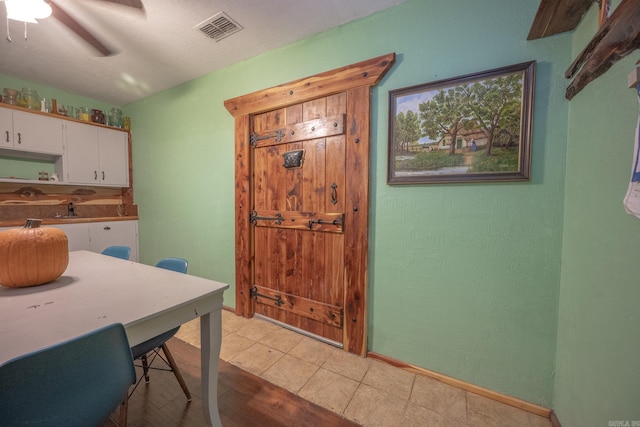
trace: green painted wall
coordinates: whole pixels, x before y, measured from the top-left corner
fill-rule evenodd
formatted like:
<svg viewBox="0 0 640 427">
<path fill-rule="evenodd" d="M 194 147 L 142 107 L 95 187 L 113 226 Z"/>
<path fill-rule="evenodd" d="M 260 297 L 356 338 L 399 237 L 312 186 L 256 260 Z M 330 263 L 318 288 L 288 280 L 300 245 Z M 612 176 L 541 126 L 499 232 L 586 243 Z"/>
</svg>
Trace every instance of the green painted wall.
<svg viewBox="0 0 640 427">
<path fill-rule="evenodd" d="M 46 160 L 39 161 L 0 156 L 0 178 L 12 177 L 14 178 L 29 179 L 33 180 L 38 179 L 39 173 L 41 171 L 47 172 L 49 175 L 55 171 L 53 162 L 45 161 Z"/>
<path fill-rule="evenodd" d="M 243 62 L 124 107 L 132 119 L 135 198 L 140 214 L 140 245 L 142 262 L 151 263 L 164 256 L 175 255 L 190 258 L 190 272 L 232 284 L 225 296 L 225 305 L 234 306 L 234 191 L 233 120 L 222 104 L 227 99 L 390 52 L 397 52 L 397 63 L 372 93 L 372 179 L 369 350 L 447 374 L 460 379 L 544 405 L 551 405 L 555 356 L 563 210 L 568 104 L 563 97 L 565 81 L 562 74 L 570 62 L 571 36 L 529 42 L 525 41 L 538 4 L 527 0 L 451 1 L 410 0 L 405 4 Z M 518 63 L 538 60 L 531 183 L 436 185 L 391 187 L 386 185 L 388 90 Z"/>
<path fill-rule="evenodd" d="M 56 98 L 58 106 L 67 105 L 71 105 L 77 107 L 85 107 L 101 109 L 105 111 L 114 106 L 97 100 L 74 94 L 65 90 L 59 89 L 28 81 L 11 76 L 0 74 L 0 88 L 14 88 L 19 91 L 23 88 L 27 87 L 36 90 L 38 94 L 41 98 L 49 99 Z M 0 93 L 4 98 L 4 92 L 0 89 Z"/>
<path fill-rule="evenodd" d="M 631 172 L 635 128 L 638 118 L 638 103 L 635 90 L 627 88 L 627 76 L 633 69 L 638 58 L 637 51 L 612 67 L 608 72 L 591 83 L 571 101 L 570 108 L 565 195 L 565 219 L 563 240 L 561 289 L 559 301 L 559 318 L 554 407 L 563 426 L 608 426 L 610 421 L 640 422 L 640 287 L 637 274 L 638 254 L 634 248 L 640 240 L 640 220 L 625 213 L 623 202 Z M 596 11 L 593 7 L 573 36 L 573 57 L 577 56 L 593 35 L 597 24 Z"/>
<path fill-rule="evenodd" d="M 565 69 L 594 33 L 596 17 L 593 9 L 575 33 L 525 42 L 538 2 L 497 0 L 483 2 L 411 0 L 406 4 L 243 62 L 124 107 L 132 117 L 135 199 L 140 208 L 140 238 L 142 261 L 151 264 L 161 257 L 174 255 L 190 258 L 190 273 L 231 283 L 224 304 L 234 307 L 234 245 L 233 120 L 222 104 L 227 99 L 393 51 L 398 54 L 395 66 L 372 92 L 372 179 L 369 350 L 380 353 L 501 392 L 554 408 L 565 427 L 604 426 L 610 421 L 640 421 L 640 349 L 637 308 L 640 291 L 633 273 L 636 262 L 633 246 L 640 232 L 640 221 L 624 212 L 622 203 L 629 177 L 638 104 L 633 90 L 626 88 L 626 77 L 637 59 L 632 54 L 590 85 L 570 103 L 564 99 Z M 386 186 L 388 90 L 527 61 L 538 60 L 535 100 L 532 178 L 528 183 Z M 106 108 L 110 106 L 30 83 L 43 96 Z M 29 83 L 0 75 L 2 87 L 21 87 Z"/>
</svg>

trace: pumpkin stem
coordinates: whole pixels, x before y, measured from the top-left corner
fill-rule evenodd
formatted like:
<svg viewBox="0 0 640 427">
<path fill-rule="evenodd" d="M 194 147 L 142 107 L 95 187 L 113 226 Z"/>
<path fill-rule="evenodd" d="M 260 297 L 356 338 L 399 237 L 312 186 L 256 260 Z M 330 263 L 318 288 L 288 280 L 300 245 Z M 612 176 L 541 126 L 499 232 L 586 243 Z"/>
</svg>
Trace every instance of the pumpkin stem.
<svg viewBox="0 0 640 427">
<path fill-rule="evenodd" d="M 36 228 L 40 227 L 42 220 L 43 219 L 38 219 L 28 218 L 26 221 L 24 228 Z"/>
</svg>

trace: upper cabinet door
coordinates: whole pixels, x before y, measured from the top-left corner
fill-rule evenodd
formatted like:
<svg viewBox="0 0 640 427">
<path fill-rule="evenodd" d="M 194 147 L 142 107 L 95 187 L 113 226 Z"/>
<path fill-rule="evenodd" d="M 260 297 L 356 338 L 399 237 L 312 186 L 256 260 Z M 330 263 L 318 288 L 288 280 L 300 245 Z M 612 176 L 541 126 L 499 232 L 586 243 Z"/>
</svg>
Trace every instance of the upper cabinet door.
<svg viewBox="0 0 640 427">
<path fill-rule="evenodd" d="M 65 181 L 74 184 L 80 184 L 127 187 L 129 180 L 128 143 L 128 132 L 79 123 L 69 122 L 66 126 L 66 149 L 64 165 L 65 171 Z"/>
<path fill-rule="evenodd" d="M 0 148 L 13 148 L 13 132 L 12 111 L 8 109 L 0 108 Z"/>
<path fill-rule="evenodd" d="M 66 130 L 66 145 L 64 165 L 65 182 L 78 184 L 88 184 L 99 185 L 99 179 L 98 146 L 97 127 L 74 122 L 69 122 L 65 124 Z"/>
<path fill-rule="evenodd" d="M 100 169 L 99 178 L 102 185 L 128 187 L 129 168 L 128 155 L 128 133 L 126 132 L 104 128 L 98 128 L 99 165 Z"/>
<path fill-rule="evenodd" d="M 62 121 L 58 119 L 41 115 L 19 111 L 13 111 L 14 149 L 48 154 L 63 155 L 63 134 Z"/>
</svg>

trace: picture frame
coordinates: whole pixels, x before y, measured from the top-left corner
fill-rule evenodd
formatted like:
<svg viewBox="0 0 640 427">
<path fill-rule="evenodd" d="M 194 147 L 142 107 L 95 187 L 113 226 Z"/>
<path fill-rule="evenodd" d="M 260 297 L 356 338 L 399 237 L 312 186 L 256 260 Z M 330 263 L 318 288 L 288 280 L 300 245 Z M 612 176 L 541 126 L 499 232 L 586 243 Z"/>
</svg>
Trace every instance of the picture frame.
<svg viewBox="0 0 640 427">
<path fill-rule="evenodd" d="M 514 181 L 529 181 L 530 169 L 535 71 L 536 61 L 523 63 L 389 91 L 388 185 L 407 184 L 460 183 Z"/>
</svg>

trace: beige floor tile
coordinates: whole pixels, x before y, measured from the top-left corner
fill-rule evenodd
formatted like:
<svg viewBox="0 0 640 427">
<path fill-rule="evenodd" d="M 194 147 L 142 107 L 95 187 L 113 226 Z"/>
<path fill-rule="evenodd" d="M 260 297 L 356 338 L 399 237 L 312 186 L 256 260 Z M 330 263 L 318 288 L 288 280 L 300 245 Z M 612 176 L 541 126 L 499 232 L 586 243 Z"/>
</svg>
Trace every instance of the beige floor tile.
<svg viewBox="0 0 640 427">
<path fill-rule="evenodd" d="M 295 332 L 279 326 L 275 331 L 261 338 L 260 343 L 280 351 L 287 353 L 294 347 L 302 341 L 303 337 L 300 333 Z"/>
<path fill-rule="evenodd" d="M 416 375 L 375 360 L 362 358 L 261 319 L 246 319 L 223 309 L 222 314 L 222 345 L 220 358 L 257 375 L 302 397 L 368 427 L 376 426 L 431 427 L 552 427 L 549 419 L 452 387 L 429 378 Z M 175 336 L 200 348 L 200 322 L 196 319 L 183 325 Z"/>
<path fill-rule="evenodd" d="M 364 358 L 341 350 L 334 352 L 324 363 L 322 367 L 331 371 L 347 377 L 356 381 L 361 382 L 371 363 L 371 359 Z"/>
<path fill-rule="evenodd" d="M 240 328 L 249 322 L 253 321 L 255 319 L 248 319 L 244 318 L 226 310 L 222 310 L 222 329 L 232 332 Z"/>
<path fill-rule="evenodd" d="M 281 352 L 258 343 L 255 343 L 254 345 L 234 356 L 229 362 L 247 371 L 259 376 L 280 359 L 284 354 Z"/>
<path fill-rule="evenodd" d="M 200 319 L 199 318 L 190 321 L 182 325 L 178 331 L 175 336 L 180 339 L 190 344 L 200 348 Z"/>
<path fill-rule="evenodd" d="M 372 360 L 369 368 L 362 381 L 363 383 L 371 386 L 404 400 L 408 400 L 410 396 L 413 384 L 416 375 L 381 362 Z"/>
<path fill-rule="evenodd" d="M 459 418 L 450 419 L 439 413 L 420 405 L 410 402 L 409 402 L 404 418 L 401 424 L 404 427 L 467 427 L 467 423 Z"/>
<path fill-rule="evenodd" d="M 240 336 L 234 333 L 230 333 L 222 337 L 222 341 L 220 353 L 220 358 L 223 360 L 228 361 L 240 353 L 246 350 L 255 344 L 255 342 L 248 339 Z"/>
<path fill-rule="evenodd" d="M 236 334 L 252 340 L 252 341 L 259 342 L 266 336 L 273 333 L 282 328 L 267 321 L 259 319 L 252 319 L 249 321 L 245 322 L 245 324 L 238 328 L 234 330 Z"/>
<path fill-rule="evenodd" d="M 336 352 L 340 350 L 327 344 L 305 336 L 304 335 L 299 343 L 289 351 L 289 354 L 296 357 L 319 366 L 320 366 L 331 356 Z"/>
<path fill-rule="evenodd" d="M 516 408 L 484 397 L 471 393 L 467 393 L 467 405 L 468 423 L 470 427 L 497 427 L 530 426 L 529 417 L 529 413 Z"/>
<path fill-rule="evenodd" d="M 322 368 L 320 368 L 303 387 L 298 394 L 305 399 L 317 404 L 341 415 L 347 406 L 359 384 L 357 382 Z"/>
<path fill-rule="evenodd" d="M 372 426 L 395 426 L 399 425 L 399 420 L 403 419 L 407 402 L 375 388 L 364 384 L 360 384 L 344 412 L 345 417 L 357 423 L 367 427 Z"/>
<path fill-rule="evenodd" d="M 274 384 L 284 388 L 292 392 L 297 394 L 300 390 L 309 380 L 319 368 L 318 366 L 287 354 L 286 354 L 262 374 L 261 377 Z"/>
<path fill-rule="evenodd" d="M 464 422 L 467 422 L 466 415 L 466 392 L 458 388 L 443 383 L 434 379 L 418 375 L 415 380 L 410 400 L 413 403 L 423 406 L 436 412 L 450 419 L 459 419 Z"/>
</svg>

